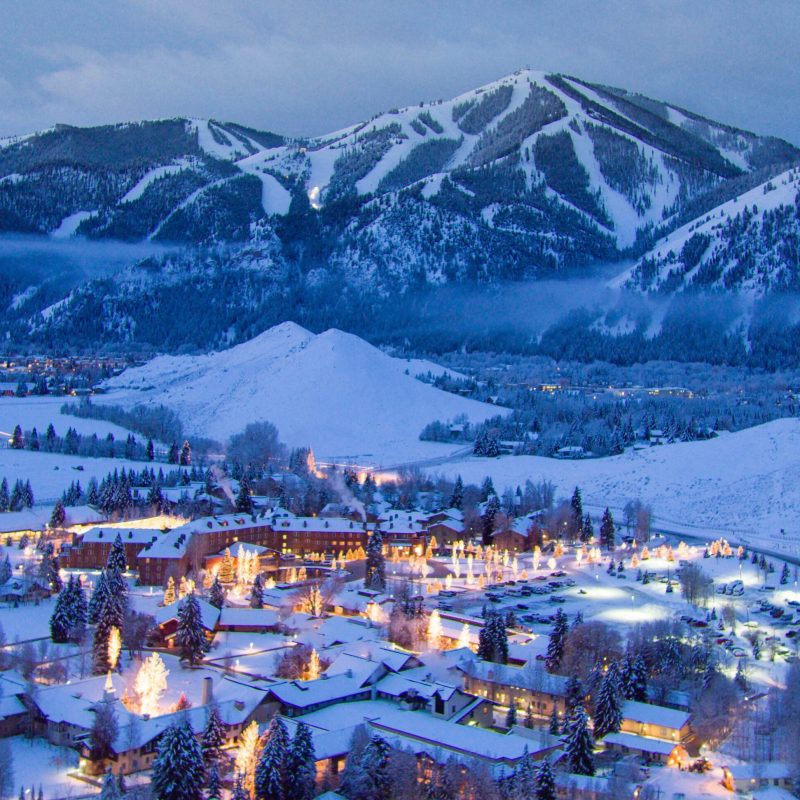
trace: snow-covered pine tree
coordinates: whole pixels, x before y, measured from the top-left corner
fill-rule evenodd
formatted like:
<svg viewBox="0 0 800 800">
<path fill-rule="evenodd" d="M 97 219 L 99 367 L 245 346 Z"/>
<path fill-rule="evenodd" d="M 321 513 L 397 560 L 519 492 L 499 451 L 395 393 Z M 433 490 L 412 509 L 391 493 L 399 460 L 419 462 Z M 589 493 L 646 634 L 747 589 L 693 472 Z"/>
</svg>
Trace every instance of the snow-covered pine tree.
<svg viewBox="0 0 800 800">
<path fill-rule="evenodd" d="M 568 631 L 568 620 L 564 612 L 558 609 L 556 613 L 547 648 L 545 664 L 547 670 L 552 673 L 557 670 L 563 657 L 566 638 Z"/>
<path fill-rule="evenodd" d="M 52 641 L 55 643 L 67 643 L 70 639 L 70 634 L 72 626 L 72 607 L 74 595 L 73 590 L 73 579 L 71 575 L 68 584 L 62 588 L 56 599 L 53 613 L 50 619 L 50 628 Z"/>
<path fill-rule="evenodd" d="M 127 561 L 124 547 L 121 536 L 118 532 L 108 554 L 106 566 L 109 569 L 115 568 L 120 574 L 124 573 L 127 567 Z"/>
<path fill-rule="evenodd" d="M 255 794 L 256 800 L 286 800 L 285 794 L 286 772 L 289 750 L 289 736 L 285 725 L 279 716 L 275 716 L 271 720 L 267 735 L 267 739 L 255 771 Z"/>
<path fill-rule="evenodd" d="M 587 714 L 582 704 L 578 704 L 575 709 L 568 723 L 565 747 L 569 772 L 590 776 L 594 775 L 594 760 L 593 756 L 594 742 L 591 731 L 589 730 Z"/>
<path fill-rule="evenodd" d="M 463 503 L 463 498 L 464 488 L 463 481 L 460 475 L 458 475 L 455 482 L 452 494 L 449 501 L 449 507 L 461 510 Z"/>
<path fill-rule="evenodd" d="M 548 759 L 544 759 L 541 763 L 536 773 L 535 782 L 536 786 L 535 795 L 535 800 L 556 800 L 556 791 L 554 775 Z"/>
<path fill-rule="evenodd" d="M 580 680 L 574 673 L 568 677 L 565 689 L 565 705 L 566 719 L 570 719 L 576 706 L 583 703 L 585 692 Z"/>
<path fill-rule="evenodd" d="M 202 622 L 201 608 L 193 591 L 183 598 L 177 615 L 178 621 L 175 640 L 179 650 L 181 659 L 187 661 L 193 666 L 201 661 L 208 648 L 208 644 Z"/>
<path fill-rule="evenodd" d="M 257 574 L 254 579 L 251 590 L 250 597 L 250 607 L 256 609 L 263 608 L 263 585 L 260 574 Z"/>
<path fill-rule="evenodd" d="M 216 704 L 212 703 L 208 706 L 207 719 L 201 738 L 201 746 L 204 764 L 208 775 L 210 776 L 211 767 L 219 763 L 222 756 L 222 749 L 226 739 L 221 719 Z"/>
<path fill-rule="evenodd" d="M 186 720 L 172 724 L 161 734 L 156 757 L 153 763 L 151 784 L 155 798 L 159 800 L 202 800 L 203 788 L 205 781 L 201 746 Z"/>
<path fill-rule="evenodd" d="M 560 721 L 557 706 L 554 704 L 552 712 L 550 718 L 548 728 L 548 732 L 552 735 L 556 736 L 560 735 L 561 731 Z"/>
<path fill-rule="evenodd" d="M 391 778 L 389 770 L 389 760 L 390 748 L 388 742 L 380 736 L 373 736 L 365 748 L 360 761 L 361 768 L 365 777 L 369 792 L 365 800 L 388 800 L 391 796 Z"/>
<path fill-rule="evenodd" d="M 509 708 L 506 717 L 506 727 L 510 728 L 517 724 L 517 712 L 516 705 L 513 698 L 509 705 Z"/>
<path fill-rule="evenodd" d="M 595 705 L 594 728 L 594 737 L 601 738 L 610 733 L 615 733 L 619 731 L 622 720 L 620 697 L 617 682 L 609 669 L 605 674 L 600 687 Z"/>
<path fill-rule="evenodd" d="M 600 531 L 600 546 L 608 550 L 613 550 L 615 546 L 615 528 L 612 514 L 608 508 L 606 508 L 602 517 Z"/>
<path fill-rule="evenodd" d="M 383 542 L 381 532 L 376 529 L 369 537 L 366 548 L 366 560 L 364 586 L 375 591 L 383 591 L 386 585 L 385 572 L 385 562 L 383 552 Z"/>
<path fill-rule="evenodd" d="M 593 539 L 594 535 L 594 529 L 590 514 L 587 512 L 584 517 L 582 525 L 580 538 L 582 542 L 587 543 Z"/>
<path fill-rule="evenodd" d="M 310 727 L 305 723 L 299 722 L 289 748 L 287 766 L 285 800 L 311 800 L 315 796 L 316 776 L 316 760 Z"/>
<path fill-rule="evenodd" d="M 572 530 L 573 534 L 578 534 L 582 528 L 584 516 L 583 512 L 582 499 L 580 488 L 576 486 L 570 502 L 572 513 Z"/>
<path fill-rule="evenodd" d="M 54 506 L 50 519 L 49 524 L 51 528 L 59 528 L 63 526 L 66 519 L 66 513 L 63 502 L 59 499 Z"/>
<path fill-rule="evenodd" d="M 122 800 L 122 793 L 120 792 L 119 785 L 110 767 L 109 767 L 104 776 L 100 794 L 99 795 L 100 800 Z"/>
<path fill-rule="evenodd" d="M 207 800 L 219 800 L 221 797 L 221 781 L 218 767 L 215 761 L 207 770 L 206 796 Z"/>
<path fill-rule="evenodd" d="M 1 563 L 0 561 L 0 585 L 8 581 L 13 575 L 13 571 L 8 554 L 7 554 Z"/>
<path fill-rule="evenodd" d="M 215 576 L 209 591 L 209 603 L 219 609 L 222 609 L 225 603 L 225 592 L 218 576 Z"/>
</svg>

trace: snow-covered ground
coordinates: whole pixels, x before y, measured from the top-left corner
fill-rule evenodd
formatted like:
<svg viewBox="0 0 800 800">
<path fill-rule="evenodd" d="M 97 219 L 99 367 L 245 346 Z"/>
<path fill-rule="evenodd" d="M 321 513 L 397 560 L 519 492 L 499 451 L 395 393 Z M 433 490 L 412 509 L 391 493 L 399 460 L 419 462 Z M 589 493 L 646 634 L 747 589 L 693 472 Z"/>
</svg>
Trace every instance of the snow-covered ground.
<svg viewBox="0 0 800 800">
<path fill-rule="evenodd" d="M 461 414 L 478 423 L 503 410 L 442 391 L 413 378 L 421 372 L 443 373 L 443 368 L 429 362 L 392 358 L 356 336 L 332 329 L 316 336 L 294 323 L 284 323 L 245 343 L 224 351 L 201 356 L 161 356 L 138 368 L 130 369 L 106 382 L 110 392 L 96 402 L 164 404 L 179 413 L 188 433 L 224 441 L 251 422 L 267 420 L 275 424 L 283 441 L 292 446 L 311 446 L 319 459 L 383 465 L 450 455 L 460 447 L 418 441 L 422 428 L 430 421 L 452 419 Z"/>
<path fill-rule="evenodd" d="M 800 508 L 800 419 L 781 419 L 707 441 L 675 444 L 630 451 L 618 456 L 583 460 L 559 460 L 533 456 L 510 456 L 494 459 L 469 457 L 432 467 L 430 471 L 450 477 L 461 475 L 465 482 L 479 483 L 490 474 L 498 491 L 542 479 L 552 480 L 561 496 L 570 496 L 575 486 L 580 486 L 585 502 L 592 505 L 621 508 L 630 500 L 639 499 L 651 505 L 657 521 L 681 523 L 722 531 L 741 532 L 755 543 L 765 541 L 773 545 L 783 539 L 800 542 L 800 524 L 797 513 Z"/>
</svg>

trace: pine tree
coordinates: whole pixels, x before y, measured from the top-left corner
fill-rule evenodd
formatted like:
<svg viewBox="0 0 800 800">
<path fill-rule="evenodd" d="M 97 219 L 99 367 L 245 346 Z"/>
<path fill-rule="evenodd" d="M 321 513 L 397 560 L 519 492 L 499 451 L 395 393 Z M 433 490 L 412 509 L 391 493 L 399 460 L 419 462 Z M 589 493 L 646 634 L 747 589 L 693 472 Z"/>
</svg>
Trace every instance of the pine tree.
<svg viewBox="0 0 800 800">
<path fill-rule="evenodd" d="M 70 576 L 68 584 L 62 588 L 56 599 L 53 613 L 50 619 L 50 625 L 51 637 L 54 643 L 65 643 L 70 641 L 73 628 L 74 584 L 73 576 Z"/>
<path fill-rule="evenodd" d="M 316 778 L 316 759 L 310 726 L 303 722 L 299 722 L 289 748 L 287 767 L 285 800 L 311 800 L 315 796 Z"/>
<path fill-rule="evenodd" d="M 155 455 L 155 451 L 154 444 L 152 439 L 148 439 L 146 447 L 146 457 L 149 462 L 154 461 Z"/>
<path fill-rule="evenodd" d="M 13 449 L 23 449 L 24 445 L 24 441 L 21 427 L 18 423 L 14 429 L 12 435 L 10 443 L 10 447 Z"/>
<path fill-rule="evenodd" d="M 244 786 L 242 773 L 237 773 L 235 777 L 234 785 L 231 797 L 231 800 L 251 800 L 249 794 Z"/>
<path fill-rule="evenodd" d="M 579 705 L 583 703 L 583 698 L 586 693 L 578 677 L 573 673 L 568 677 L 565 689 L 565 710 L 567 719 L 571 718 L 575 708 Z"/>
<path fill-rule="evenodd" d="M 193 666 L 201 661 L 208 648 L 208 644 L 203 627 L 201 609 L 195 594 L 191 592 L 182 599 L 177 615 L 178 621 L 175 640 L 180 652 L 180 658 L 187 661 Z"/>
<path fill-rule="evenodd" d="M 108 569 L 116 569 L 120 573 L 124 573 L 127 568 L 127 563 L 125 551 L 121 536 L 118 532 L 109 552 L 106 565 Z"/>
<path fill-rule="evenodd" d="M 225 743 L 225 734 L 216 704 L 212 703 L 208 706 L 207 719 L 201 738 L 201 746 L 204 765 L 209 776 L 211 768 L 219 763 L 222 757 L 222 749 Z"/>
<path fill-rule="evenodd" d="M 235 576 L 233 561 L 229 548 L 226 548 L 220 567 L 218 574 L 218 578 L 221 583 L 230 584 L 234 582 Z"/>
<path fill-rule="evenodd" d="M 496 494 L 496 493 L 491 476 L 486 476 L 482 484 L 481 489 L 481 502 L 485 502 L 488 501 L 489 497 Z"/>
<path fill-rule="evenodd" d="M 615 546 L 615 528 L 613 518 L 609 508 L 606 508 L 603 514 L 600 529 L 600 546 L 608 550 L 613 550 Z"/>
<path fill-rule="evenodd" d="M 0 483 L 0 512 L 5 512 L 9 510 L 10 500 L 9 489 L 7 479 L 4 477 Z"/>
<path fill-rule="evenodd" d="M 592 735 L 588 725 L 588 719 L 583 705 L 577 705 L 569 721 L 565 746 L 568 768 L 570 772 L 583 775 L 594 776 L 594 761 L 593 757 L 594 743 Z"/>
<path fill-rule="evenodd" d="M 484 509 L 483 518 L 483 528 L 482 537 L 484 546 L 492 544 L 492 534 L 494 533 L 496 517 L 500 510 L 500 501 L 496 494 L 492 494 L 487 501 Z"/>
<path fill-rule="evenodd" d="M 451 497 L 448 505 L 452 508 L 461 510 L 463 505 L 463 494 L 464 490 L 463 481 L 459 474 L 456 479 Z"/>
<path fill-rule="evenodd" d="M 582 542 L 588 543 L 594 538 L 594 530 L 591 517 L 587 512 L 583 520 L 580 538 Z"/>
<path fill-rule="evenodd" d="M 213 762 L 209 768 L 207 768 L 207 775 L 206 796 L 207 800 L 219 800 L 221 797 L 221 781 L 219 773 L 219 769 L 216 762 Z"/>
<path fill-rule="evenodd" d="M 545 663 L 547 670 L 552 673 L 557 670 L 563 657 L 566 638 L 568 631 L 568 621 L 566 616 L 559 608 L 556 613 L 548 644 Z"/>
<path fill-rule="evenodd" d="M 548 759 L 544 759 L 541 763 L 536 773 L 535 784 L 536 782 L 535 800 L 556 800 L 556 791 L 554 775 Z"/>
<path fill-rule="evenodd" d="M 40 445 L 37 428 L 33 426 L 28 442 L 29 449 L 32 451 L 40 451 Z"/>
<path fill-rule="evenodd" d="M 556 736 L 560 735 L 560 721 L 558 713 L 557 706 L 554 704 L 549 723 L 548 728 L 548 732 L 552 735 Z"/>
<path fill-rule="evenodd" d="M 122 793 L 120 792 L 119 785 L 110 767 L 109 768 L 104 777 L 99 798 L 102 800 L 122 800 Z"/>
<path fill-rule="evenodd" d="M 787 563 L 784 563 L 780 578 L 780 585 L 785 585 L 789 582 L 790 573 L 789 568 Z"/>
<path fill-rule="evenodd" d="M 253 503 L 248 482 L 245 477 L 241 479 L 239 491 L 236 497 L 235 506 L 236 511 L 241 513 L 252 514 L 253 512 Z"/>
<path fill-rule="evenodd" d="M 618 685 L 610 669 L 605 675 L 602 681 L 595 706 L 594 729 L 594 735 L 600 739 L 609 733 L 615 733 L 619 731 L 622 720 L 621 705 Z"/>
<path fill-rule="evenodd" d="M 26 480 L 24 485 L 23 492 L 23 501 L 24 505 L 28 508 L 32 508 L 34 504 L 34 496 L 30 480 Z"/>
<path fill-rule="evenodd" d="M 179 457 L 179 462 L 181 466 L 191 466 L 191 449 L 188 440 L 185 440 L 182 445 Z"/>
<path fill-rule="evenodd" d="M 630 699 L 639 702 L 646 702 L 648 698 L 647 690 L 648 674 L 646 663 L 643 656 L 640 654 L 634 659 L 631 695 Z"/>
<path fill-rule="evenodd" d="M 383 553 L 383 542 L 381 532 L 376 529 L 370 536 L 367 543 L 366 552 L 366 562 L 364 584 L 366 588 L 376 591 L 383 591 L 386 585 L 385 572 L 385 561 Z"/>
<path fill-rule="evenodd" d="M 6 554 L 5 558 L 0 564 L 0 585 L 4 584 L 12 577 L 13 571 L 8 554 Z"/>
<path fill-rule="evenodd" d="M 517 724 L 517 712 L 516 705 L 513 699 L 512 699 L 509 705 L 509 708 L 506 717 L 506 727 L 510 728 Z"/>
<path fill-rule="evenodd" d="M 250 596 L 250 607 L 256 609 L 263 608 L 263 586 L 260 574 L 256 575 L 252 585 Z"/>
<path fill-rule="evenodd" d="M 151 783 L 155 798 L 159 800 L 202 800 L 202 788 L 205 782 L 201 747 L 190 727 L 187 720 L 172 725 L 163 732 L 159 740 L 156 757 L 153 763 Z"/>
<path fill-rule="evenodd" d="M 169 448 L 168 453 L 168 464 L 177 464 L 179 459 L 179 451 L 178 446 L 176 442 L 172 442 Z"/>
<path fill-rule="evenodd" d="M 571 499 L 572 519 L 572 531 L 573 535 L 578 534 L 581 530 L 584 518 L 581 493 L 579 487 L 576 486 Z"/>
<path fill-rule="evenodd" d="M 215 576 L 209 591 L 209 603 L 219 609 L 222 609 L 225 603 L 225 592 L 218 576 Z"/>
<path fill-rule="evenodd" d="M 371 800 L 388 800 L 391 796 L 391 777 L 389 771 L 389 760 L 390 748 L 386 740 L 378 736 L 373 736 L 365 748 L 360 760 L 360 765 L 364 775 L 366 784 L 370 788 L 367 797 Z"/>
<path fill-rule="evenodd" d="M 51 528 L 59 528 L 63 526 L 66 519 L 66 513 L 63 502 L 61 500 L 57 500 L 51 515 L 49 524 Z"/>
<path fill-rule="evenodd" d="M 272 717 L 268 731 L 267 741 L 262 751 L 255 773 L 255 794 L 256 800 L 288 800 L 285 796 L 286 770 L 289 751 L 289 736 L 285 725 L 279 716 Z"/>
</svg>

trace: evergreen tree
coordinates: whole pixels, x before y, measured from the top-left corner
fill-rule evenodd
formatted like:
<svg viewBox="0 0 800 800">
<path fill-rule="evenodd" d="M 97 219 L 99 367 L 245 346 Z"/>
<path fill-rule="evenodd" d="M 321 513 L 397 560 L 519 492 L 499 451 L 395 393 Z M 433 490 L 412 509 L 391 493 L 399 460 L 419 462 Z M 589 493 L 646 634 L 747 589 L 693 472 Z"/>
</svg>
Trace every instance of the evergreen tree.
<svg viewBox="0 0 800 800">
<path fill-rule="evenodd" d="M 570 504 L 572 511 L 572 534 L 575 535 L 581 531 L 584 518 L 581 493 L 579 487 L 576 486 L 572 496 Z"/>
<path fill-rule="evenodd" d="M 500 501 L 496 494 L 492 494 L 488 499 L 485 506 L 483 516 L 483 545 L 491 545 L 492 541 L 492 534 L 494 533 L 496 517 L 500 510 Z"/>
<path fill-rule="evenodd" d="M 260 574 L 256 575 L 252 585 L 250 596 L 250 607 L 256 609 L 263 608 L 263 586 Z"/>
<path fill-rule="evenodd" d="M 605 673 L 600 688 L 595 706 L 594 729 L 594 735 L 600 739 L 609 733 L 615 733 L 619 731 L 622 720 L 621 705 L 618 686 L 614 676 L 610 670 Z"/>
<path fill-rule="evenodd" d="M 29 449 L 32 451 L 40 451 L 40 445 L 37 428 L 33 426 L 28 442 Z"/>
<path fill-rule="evenodd" d="M 554 775 L 548 759 L 544 759 L 541 763 L 537 771 L 535 780 L 536 784 L 535 796 L 535 800 L 556 800 L 556 791 Z"/>
<path fill-rule="evenodd" d="M 552 673 L 557 670 L 563 657 L 566 638 L 568 631 L 568 619 L 561 609 L 558 609 L 556 613 L 548 644 L 545 663 L 547 670 Z"/>
<path fill-rule="evenodd" d="M 235 506 L 235 510 L 240 513 L 253 514 L 253 503 L 250 490 L 249 482 L 243 477 L 240 483 L 239 491 L 236 497 Z"/>
<path fill-rule="evenodd" d="M 615 527 L 612 515 L 608 507 L 603 513 L 600 530 L 600 546 L 608 550 L 613 550 L 615 546 Z"/>
<path fill-rule="evenodd" d="M 789 568 L 787 563 L 784 563 L 780 578 L 780 585 L 785 585 L 789 582 L 790 573 Z"/>
<path fill-rule="evenodd" d="M 285 800 L 311 800 L 315 796 L 316 776 L 316 760 L 310 726 L 303 722 L 299 722 L 289 748 L 287 767 L 286 793 Z"/>
<path fill-rule="evenodd" d="M 10 448 L 21 450 L 24 446 L 24 441 L 21 427 L 18 423 L 14 428 L 11 439 L 10 444 Z"/>
<path fill-rule="evenodd" d="M 568 768 L 570 772 L 583 775 L 594 776 L 594 761 L 593 757 L 594 741 L 588 725 L 588 718 L 583 705 L 578 704 L 568 724 L 565 746 Z"/>
<path fill-rule="evenodd" d="M 6 554 L 5 558 L 0 564 L 0 585 L 4 584 L 12 577 L 13 571 L 8 554 Z"/>
<path fill-rule="evenodd" d="M 168 455 L 168 464 L 178 464 L 179 458 L 179 451 L 177 443 L 172 442 L 169 448 Z"/>
<path fill-rule="evenodd" d="M 7 479 L 4 477 L 0 483 L 0 512 L 5 512 L 9 510 L 10 502 L 10 497 Z"/>
<path fill-rule="evenodd" d="M 588 543 L 594 538 L 594 529 L 590 514 L 586 513 L 583 520 L 580 538 L 582 542 Z"/>
<path fill-rule="evenodd" d="M 509 705 L 509 708 L 506 717 L 506 727 L 510 728 L 517 724 L 517 712 L 516 705 L 513 698 Z"/>
<path fill-rule="evenodd" d="M 565 710 L 567 719 L 571 718 L 574 711 L 577 706 L 583 704 L 583 698 L 586 693 L 578 677 L 573 673 L 568 678 L 565 688 Z"/>
<path fill-rule="evenodd" d="M 238 773 L 235 777 L 231 800 L 251 800 L 249 795 L 243 784 L 243 776 Z"/>
<path fill-rule="evenodd" d="M 202 788 L 205 782 L 201 748 L 187 720 L 170 725 L 162 734 L 159 740 L 156 757 L 153 763 L 151 783 L 155 798 L 159 800 L 202 800 Z"/>
<path fill-rule="evenodd" d="M 369 792 L 366 797 L 372 800 L 388 800 L 391 796 L 391 777 L 389 771 L 389 760 L 390 748 L 386 740 L 378 736 L 373 736 L 365 748 L 360 760 L 360 764 Z"/>
<path fill-rule="evenodd" d="M 505 618 L 498 612 L 490 609 L 484 618 L 484 623 L 479 632 L 479 642 L 477 654 L 479 658 L 497 663 L 505 664 L 508 660 L 508 639 Z"/>
<path fill-rule="evenodd" d="M 461 510 L 463 505 L 463 494 L 464 490 L 463 481 L 459 474 L 456 479 L 451 497 L 450 496 L 449 507 Z"/>
<path fill-rule="evenodd" d="M 124 573 L 127 568 L 127 561 L 123 542 L 120 533 L 117 534 L 108 555 L 106 566 L 109 569 L 115 569 L 120 573 Z"/>
<path fill-rule="evenodd" d="M 50 619 L 50 628 L 52 641 L 55 643 L 64 643 L 69 642 L 72 623 L 73 579 L 71 576 L 68 583 L 59 593 L 56 599 L 53 613 Z"/>
<path fill-rule="evenodd" d="M 287 800 L 285 791 L 287 780 L 286 770 L 288 762 L 289 750 L 289 736 L 285 725 L 279 716 L 272 717 L 268 731 L 267 741 L 262 751 L 255 773 L 255 794 L 256 800 Z"/>
<path fill-rule="evenodd" d="M 28 508 L 32 508 L 34 504 L 34 496 L 30 480 L 26 480 L 23 490 L 23 501 L 24 505 Z"/>
<path fill-rule="evenodd" d="M 114 705 L 110 702 L 102 701 L 91 707 L 94 717 L 89 737 L 90 757 L 92 761 L 99 762 L 107 760 L 113 757 L 114 753 L 113 747 L 119 731 Z"/>
<path fill-rule="evenodd" d="M 560 725 L 560 721 L 557 708 L 555 704 L 554 704 L 549 723 L 548 728 L 548 732 L 552 735 L 557 736 L 561 734 Z"/>
<path fill-rule="evenodd" d="M 383 544 L 381 532 L 376 529 L 370 536 L 367 543 L 366 552 L 366 568 L 364 582 L 364 587 L 377 591 L 383 591 L 386 585 L 385 574 L 385 562 L 383 552 Z"/>
<path fill-rule="evenodd" d="M 215 576 L 209 592 L 209 603 L 219 609 L 223 608 L 225 601 L 225 591 L 220 581 L 218 576 Z"/>
<path fill-rule="evenodd" d="M 191 466 L 191 449 L 188 440 L 185 440 L 182 445 L 179 457 L 179 462 L 181 466 Z"/>
<path fill-rule="evenodd" d="M 221 796 L 221 781 L 219 773 L 219 769 L 217 763 L 213 762 L 209 768 L 207 768 L 207 777 L 206 796 L 207 800 L 220 800 Z"/>
<path fill-rule="evenodd" d="M 49 526 L 54 529 L 62 527 L 66 519 L 66 513 L 63 502 L 61 500 L 57 500 L 50 517 Z"/>
<path fill-rule="evenodd" d="M 639 702 L 646 702 L 648 698 L 647 689 L 648 675 L 648 671 L 644 657 L 640 654 L 634 659 L 631 689 L 631 696 L 629 699 Z"/>
<path fill-rule="evenodd" d="M 99 798 L 102 800 L 122 800 L 122 793 L 120 792 L 119 785 L 110 767 L 109 768 L 104 777 Z"/>
<path fill-rule="evenodd" d="M 18 511 L 22 510 L 24 504 L 23 495 L 23 488 L 20 481 L 16 480 L 11 492 L 9 503 L 9 511 Z"/>
<path fill-rule="evenodd" d="M 223 757 L 222 749 L 225 743 L 225 735 L 221 719 L 216 704 L 212 703 L 208 707 L 206 724 L 201 737 L 201 746 L 203 762 L 207 773 L 210 778 L 212 766 L 217 766 Z"/>
<path fill-rule="evenodd" d="M 187 661 L 193 666 L 201 661 L 208 648 L 208 644 L 202 623 L 202 618 L 200 606 L 193 591 L 182 599 L 178 614 L 178 622 L 175 640 L 180 652 L 180 658 Z"/>
</svg>

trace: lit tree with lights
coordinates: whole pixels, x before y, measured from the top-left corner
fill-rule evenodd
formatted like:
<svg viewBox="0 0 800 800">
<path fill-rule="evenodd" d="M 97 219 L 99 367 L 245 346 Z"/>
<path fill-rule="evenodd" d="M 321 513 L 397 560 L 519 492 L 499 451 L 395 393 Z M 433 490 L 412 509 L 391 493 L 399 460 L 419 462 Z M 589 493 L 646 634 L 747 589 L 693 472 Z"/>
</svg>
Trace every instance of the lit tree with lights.
<svg viewBox="0 0 800 800">
<path fill-rule="evenodd" d="M 163 603 L 165 607 L 172 604 L 177 600 L 174 577 L 171 574 L 168 578 L 165 590 Z"/>
<path fill-rule="evenodd" d="M 120 629 L 116 627 L 112 627 L 109 635 L 108 644 L 109 669 L 112 670 L 116 669 L 119 663 L 119 658 L 121 653 L 122 645 Z"/>
<path fill-rule="evenodd" d="M 429 647 L 436 650 L 440 649 L 442 633 L 442 625 L 440 616 L 437 609 L 433 609 L 429 617 L 427 629 L 427 642 Z"/>
<path fill-rule="evenodd" d="M 169 673 L 158 653 L 154 653 L 144 661 L 138 671 L 134 684 L 134 688 L 140 699 L 140 713 L 153 716 L 158 713 L 160 698 L 167 689 L 167 677 Z"/>
<path fill-rule="evenodd" d="M 247 797 L 252 797 L 254 790 L 255 771 L 260 759 L 262 745 L 257 723 L 253 720 L 244 730 L 240 738 L 239 746 L 235 762 L 235 773 L 239 778 Z"/>
<path fill-rule="evenodd" d="M 235 579 L 233 560 L 229 548 L 226 548 L 218 574 L 219 581 L 226 584 L 230 584 L 234 583 Z"/>
</svg>

